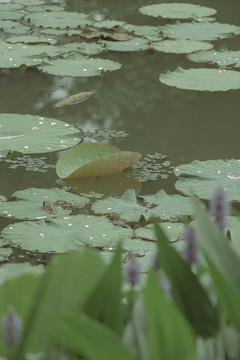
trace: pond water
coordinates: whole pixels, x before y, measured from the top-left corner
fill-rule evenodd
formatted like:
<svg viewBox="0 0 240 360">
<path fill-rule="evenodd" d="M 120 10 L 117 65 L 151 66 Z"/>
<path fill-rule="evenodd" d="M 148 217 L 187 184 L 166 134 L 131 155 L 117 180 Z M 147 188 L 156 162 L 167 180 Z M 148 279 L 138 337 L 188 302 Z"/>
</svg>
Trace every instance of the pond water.
<svg viewBox="0 0 240 360">
<path fill-rule="evenodd" d="M 55 76 L 40 72 L 32 68 L 25 70 L 16 69 L 12 70 L 5 69 L 0 71 L 0 113 L 30 114 L 59 119 L 75 125 L 85 132 L 104 129 L 124 130 L 129 136 L 112 138 L 108 142 L 124 150 L 140 152 L 144 156 L 148 154 L 161 153 L 169 156 L 175 166 L 195 160 L 226 159 L 239 158 L 240 108 L 239 91 L 217 92 L 201 92 L 177 89 L 159 82 L 159 74 L 175 70 L 177 66 L 196 68 L 202 65 L 188 61 L 185 55 L 169 54 L 149 50 L 136 52 L 107 52 L 99 57 L 116 61 L 122 64 L 122 69 L 99 76 L 79 78 Z M 155 3 L 151 0 L 138 1 L 130 0 L 115 1 L 105 0 L 92 1 L 64 0 L 60 3 L 72 11 L 98 14 L 112 20 L 123 20 L 133 24 L 155 26 L 159 24 L 158 19 L 142 15 L 138 10 L 142 6 Z M 47 172 L 26 171 L 25 166 L 10 170 L 8 162 L 0 162 L 1 195 L 8 197 L 16 191 L 32 187 L 50 188 L 58 186 L 58 178 L 54 168 L 49 168 Z M 209 1 L 201 1 L 201 5 L 210 6 L 217 10 L 217 21 L 239 25 L 240 4 L 233 0 L 215 0 Z M 141 195 L 151 194 L 163 189 L 172 194 L 177 192 L 174 186 L 177 177 L 173 174 L 167 178 L 144 182 L 138 190 Z M 53 107 L 54 103 L 61 98 L 84 91 L 94 91 L 94 95 L 86 101 L 77 105 L 58 108 Z M 234 38 L 213 42 L 215 49 L 226 48 L 237 51 L 239 44 L 239 36 Z M 47 164 L 54 165 L 58 160 L 60 152 L 44 154 Z M 1 228 L 13 221 L 1 218 Z M 212 65 L 204 64 L 204 68 L 212 68 Z M 58 1 L 47 1 L 49 5 Z M 191 4 L 199 4 L 192 0 Z M 38 158 L 39 154 L 31 157 Z"/>
</svg>

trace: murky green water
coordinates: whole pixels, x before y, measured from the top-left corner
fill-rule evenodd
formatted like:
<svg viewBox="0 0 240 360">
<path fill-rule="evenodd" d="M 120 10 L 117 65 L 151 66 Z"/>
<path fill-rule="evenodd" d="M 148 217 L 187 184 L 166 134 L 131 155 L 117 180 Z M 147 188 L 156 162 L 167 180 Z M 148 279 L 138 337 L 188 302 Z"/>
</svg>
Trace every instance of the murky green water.
<svg viewBox="0 0 240 360">
<path fill-rule="evenodd" d="M 150 51 L 128 53 L 106 53 L 100 57 L 118 61 L 123 65 L 120 70 L 106 74 L 102 77 L 76 78 L 58 77 L 41 73 L 35 70 L 2 70 L 0 74 L 0 86 L 1 90 L 0 105 L 1 113 L 35 114 L 60 119 L 79 126 L 86 131 L 107 128 L 126 131 L 130 136 L 116 139 L 110 142 L 122 149 L 140 152 L 144 155 L 157 152 L 171 156 L 174 166 L 195 160 L 239 158 L 239 135 L 240 129 L 239 112 L 240 108 L 239 91 L 214 93 L 186 91 L 169 87 L 159 82 L 159 75 L 180 66 L 187 68 L 200 66 L 187 60 L 185 55 L 176 55 Z M 121 20 L 136 24 L 158 25 L 158 20 L 140 14 L 137 8 L 154 2 L 150 0 L 140 1 L 123 1 L 119 2 L 106 0 L 92 1 L 66 0 L 66 4 L 69 11 L 99 12 L 110 19 Z M 57 178 L 54 169 L 49 169 L 47 173 L 32 172 L 19 167 L 15 170 L 8 169 L 8 164 L 0 162 L 1 194 L 7 196 L 18 190 L 33 187 L 55 187 Z M 228 1 L 201 1 L 201 5 L 214 7 L 218 11 L 217 16 L 218 21 L 239 25 L 240 4 L 234 0 Z M 85 102 L 71 107 L 54 108 L 53 104 L 64 94 L 66 97 L 82 91 L 95 91 L 95 95 Z M 176 192 L 174 187 L 175 175 L 167 179 L 143 183 L 141 194 L 153 193 L 162 188 L 169 192 Z M 215 48 L 227 47 L 231 49 L 238 49 L 239 36 L 232 40 L 225 40 L 215 44 Z M 58 158 L 58 153 L 46 155 L 48 164 L 55 164 Z M 190 1 L 196 5 L 199 1 Z"/>
</svg>

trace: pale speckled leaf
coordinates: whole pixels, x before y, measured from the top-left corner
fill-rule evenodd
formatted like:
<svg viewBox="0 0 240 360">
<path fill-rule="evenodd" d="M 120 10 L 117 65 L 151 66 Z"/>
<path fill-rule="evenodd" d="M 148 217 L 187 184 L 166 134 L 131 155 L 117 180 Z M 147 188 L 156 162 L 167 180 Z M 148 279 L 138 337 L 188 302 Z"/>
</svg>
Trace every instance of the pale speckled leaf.
<svg viewBox="0 0 240 360">
<path fill-rule="evenodd" d="M 203 50 L 208 50 L 213 48 L 213 45 L 209 43 L 201 41 L 188 40 L 184 39 L 179 39 L 177 40 L 166 40 L 158 42 L 155 42 L 151 43 L 151 48 L 158 51 L 168 53 L 184 54 L 188 54 L 192 52 Z"/>
<path fill-rule="evenodd" d="M 65 149 L 77 144 L 80 140 L 80 131 L 73 126 L 60 120 L 31 115 L 13 114 L 0 114 L 0 151 L 5 150 L 18 151 L 25 154 L 32 153 L 45 153 Z"/>
<path fill-rule="evenodd" d="M 170 19 L 196 19 L 201 18 L 207 16 L 211 16 L 215 14 L 216 10 L 212 8 L 198 5 L 191 4 L 177 3 L 165 3 L 161 4 L 155 4 L 142 7 L 139 10 L 142 14 L 154 17 L 158 17 Z"/>
<path fill-rule="evenodd" d="M 214 40 L 227 38 L 233 34 L 237 35 L 240 34 L 240 27 L 233 25 L 220 23 L 216 22 L 212 23 L 208 22 L 200 23 L 195 22 L 187 23 L 182 23 L 177 21 L 175 24 L 170 25 L 160 26 L 159 29 L 164 37 L 167 37 L 175 39 L 184 39 L 206 41 L 210 41 Z"/>
<path fill-rule="evenodd" d="M 19 246 L 24 249 L 32 251 L 49 252 L 53 252 L 62 253 L 76 250 L 85 245 L 96 247 L 112 246 L 116 246 L 119 242 L 132 237 L 133 234 L 131 229 L 114 226 L 111 221 L 104 217 L 99 217 L 87 215 L 77 215 L 70 217 L 70 216 L 49 221 L 48 223 L 42 220 L 37 222 L 27 221 L 10 225 L 3 229 L 2 236 L 14 246 Z"/>
<path fill-rule="evenodd" d="M 190 90 L 207 91 L 222 91 L 235 90 L 240 89 L 240 73 L 236 71 L 221 69 L 206 69 L 202 68 L 190 69 L 183 69 L 179 66 L 175 71 L 169 72 L 165 74 L 161 74 L 159 80 L 163 83 L 169 86 L 173 86 L 182 89 Z"/>
<path fill-rule="evenodd" d="M 116 147 L 108 144 L 96 143 L 83 143 L 71 148 L 60 157 L 56 165 L 56 171 L 59 177 L 64 178 L 71 178 L 95 176 L 100 176 L 116 174 L 134 164 L 141 158 L 141 154 L 134 152 L 122 151 Z"/>
<path fill-rule="evenodd" d="M 225 67 L 231 66 L 236 68 L 240 68 L 240 51 L 229 51 L 225 49 L 219 51 L 214 50 L 210 51 L 202 51 L 198 53 L 194 54 L 191 54 L 187 56 L 189 60 L 196 62 L 202 63 L 206 63 L 217 64 L 218 66 Z"/>
<path fill-rule="evenodd" d="M 206 199 L 211 199 L 213 192 L 217 187 L 221 187 L 227 191 L 228 199 L 233 200 L 240 201 L 240 160 L 232 159 L 227 161 L 221 160 L 216 160 L 200 161 L 196 160 L 188 164 L 181 165 L 175 168 L 174 172 L 179 178 L 175 185 L 177 189 L 185 194 L 190 195 L 195 194 L 201 198 Z"/>
<path fill-rule="evenodd" d="M 75 54 L 69 56 L 64 59 L 59 59 L 43 63 L 39 68 L 42 71 L 54 75 L 74 77 L 82 77 L 97 76 L 101 75 L 105 72 L 121 69 L 121 64 L 117 62 L 109 60 L 97 58 L 87 58 L 79 54 Z"/>
</svg>

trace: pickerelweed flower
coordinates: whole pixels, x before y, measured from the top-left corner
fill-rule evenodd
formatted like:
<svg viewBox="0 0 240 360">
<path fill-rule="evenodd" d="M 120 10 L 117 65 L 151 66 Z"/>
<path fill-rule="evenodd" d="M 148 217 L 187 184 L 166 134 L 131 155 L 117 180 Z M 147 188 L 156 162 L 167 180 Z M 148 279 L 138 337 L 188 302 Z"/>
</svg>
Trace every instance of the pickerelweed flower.
<svg viewBox="0 0 240 360">
<path fill-rule="evenodd" d="M 10 307 L 7 312 L 3 315 L 1 323 L 2 323 L 3 333 L 3 339 L 4 345 L 8 348 L 19 344 L 21 340 L 22 336 L 23 326 L 22 320 L 16 313 L 13 308 Z"/>
<path fill-rule="evenodd" d="M 227 199 L 227 192 L 221 188 L 218 188 L 214 190 L 212 199 L 210 201 L 210 215 L 215 216 L 216 220 L 216 222 L 221 230 L 222 230 L 228 225 L 226 216 L 230 216 L 231 214 L 231 205 L 229 201 Z"/>
<path fill-rule="evenodd" d="M 141 267 L 139 263 L 134 259 L 132 259 L 127 265 L 126 270 L 126 274 L 125 281 L 131 285 L 132 286 L 139 284 L 141 276 Z"/>
<path fill-rule="evenodd" d="M 184 230 L 183 237 L 184 242 L 185 240 L 185 246 L 182 252 L 182 256 L 185 261 L 191 265 L 196 264 L 199 262 L 198 254 L 198 250 L 197 245 L 195 233 L 194 229 L 190 226 L 186 226 Z"/>
</svg>

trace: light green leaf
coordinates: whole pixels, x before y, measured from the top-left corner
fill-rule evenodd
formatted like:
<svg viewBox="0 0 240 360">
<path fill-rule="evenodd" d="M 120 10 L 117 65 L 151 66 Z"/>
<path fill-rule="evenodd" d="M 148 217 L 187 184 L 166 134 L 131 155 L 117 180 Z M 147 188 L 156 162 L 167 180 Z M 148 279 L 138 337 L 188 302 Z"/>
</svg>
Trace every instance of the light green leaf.
<svg viewBox="0 0 240 360">
<path fill-rule="evenodd" d="M 10 248 L 1 248 L 0 246 L 0 261 L 4 261 L 12 254 L 13 250 Z"/>
<path fill-rule="evenodd" d="M 40 12 L 52 11 L 56 12 L 59 11 L 63 11 L 64 9 L 64 7 L 57 5 L 34 5 L 36 6 L 28 5 L 30 6 L 26 6 L 26 11 L 31 12 L 35 12 L 33 13 Z"/>
<path fill-rule="evenodd" d="M 39 116 L 15 114 L 0 114 L 0 150 L 6 150 L 17 151 L 25 154 L 32 153 L 45 153 L 65 149 L 78 143 L 80 139 L 80 131 L 69 124 L 59 120 Z"/>
<path fill-rule="evenodd" d="M 232 159 L 227 161 L 221 160 L 209 160 L 204 162 L 196 160 L 188 164 L 181 165 L 175 168 L 174 172 L 179 178 L 175 185 L 177 189 L 185 194 L 190 195 L 195 194 L 201 198 L 206 199 L 211 199 L 213 192 L 217 187 L 221 187 L 227 191 L 229 201 L 230 200 L 236 200 L 240 201 L 240 189 L 239 185 L 240 181 L 240 161 L 238 160 Z"/>
<path fill-rule="evenodd" d="M 188 55 L 188 59 L 195 62 L 216 64 L 219 66 L 223 67 L 232 66 L 236 68 L 240 68 L 240 51 L 229 51 L 225 49 L 224 49 L 220 51 L 211 50 L 213 51 L 202 51 L 198 53 Z"/>
<path fill-rule="evenodd" d="M 81 77 L 97 76 L 109 71 L 117 70 L 121 68 L 121 64 L 117 62 L 109 60 L 97 58 L 87 58 L 84 56 L 79 54 L 75 54 L 69 56 L 64 59 L 59 59 L 43 63 L 39 68 L 42 71 L 54 75 L 64 76 Z"/>
<path fill-rule="evenodd" d="M 26 26 L 22 24 L 12 20 L 0 20 L 0 30 L 1 28 L 4 32 L 9 33 L 24 34 L 28 32 L 30 30 L 29 27 Z"/>
<path fill-rule="evenodd" d="M 138 153 L 134 152 L 122 151 L 116 147 L 108 144 L 96 143 L 83 143 L 70 149 L 70 150 L 64 153 L 62 157 L 60 157 L 56 165 L 56 171 L 59 177 L 64 178 L 89 177 L 92 176 L 101 176 L 119 173 L 126 168 L 136 163 L 142 156 Z"/>
<path fill-rule="evenodd" d="M 141 25 L 143 26 L 130 24 L 126 24 L 123 26 L 123 30 L 125 30 L 131 33 L 132 33 L 133 31 L 134 35 L 143 37 L 150 36 L 160 37 L 159 33 L 161 32 L 157 26 L 153 26 Z"/>
<path fill-rule="evenodd" d="M 151 48 L 158 51 L 167 53 L 188 54 L 192 52 L 198 51 L 201 50 L 208 50 L 213 48 L 213 45 L 209 43 L 200 41 L 189 40 L 183 39 L 178 39 L 176 40 L 166 40 L 158 42 L 155 42 L 151 43 Z"/>
<path fill-rule="evenodd" d="M 49 252 L 54 252 L 63 253 L 79 249 L 82 246 L 87 245 L 93 247 L 116 246 L 120 241 L 132 237 L 133 233 L 131 229 L 114 226 L 111 221 L 104 217 L 99 217 L 87 215 L 78 215 L 74 216 L 67 216 L 63 218 L 58 218 L 46 222 L 43 220 L 36 222 L 29 221 L 17 223 L 8 226 L 2 230 L 2 237 L 10 241 L 13 246 L 19 246 L 24 249 L 32 251 Z"/>
<path fill-rule="evenodd" d="M 37 27 L 41 26 L 42 27 L 61 28 L 59 29 L 66 28 L 78 28 L 83 27 L 92 23 L 92 19 L 87 15 L 83 13 L 71 12 L 65 12 L 67 11 L 61 12 L 57 11 L 49 12 L 39 12 L 31 14 L 25 15 L 25 19 L 29 24 Z"/>
<path fill-rule="evenodd" d="M 21 4 L 26 6 L 29 5 L 41 5 L 45 3 L 45 1 L 43 0 L 14 0 L 14 4 L 15 3 Z"/>
<path fill-rule="evenodd" d="M 183 69 L 179 66 L 175 71 L 171 72 L 168 71 L 166 74 L 161 74 L 159 80 L 163 83 L 169 86 L 173 86 L 182 89 L 204 91 L 224 91 L 235 90 L 240 89 L 240 73 L 236 71 L 216 69 L 205 69 L 201 68 L 193 69 Z"/>
<path fill-rule="evenodd" d="M 139 38 L 134 38 L 134 39 L 126 41 L 102 41 L 104 40 L 99 41 L 105 48 L 106 50 L 124 52 L 137 51 L 141 50 L 145 50 L 149 48 L 149 41 L 145 39 Z"/>
<path fill-rule="evenodd" d="M 6 39 L 7 42 L 10 43 L 18 43 L 35 44 L 43 43 L 50 44 L 54 44 L 58 41 L 56 39 L 42 36 L 34 36 L 28 35 L 30 36 L 13 36 Z M 37 51 L 36 52 L 37 54 Z"/>
<path fill-rule="evenodd" d="M 2 3 L 0 0 L 0 12 L 5 11 L 15 11 L 20 10 L 24 8 L 24 5 L 19 4 L 11 2 Z"/>
<path fill-rule="evenodd" d="M 93 25 L 94 26 L 98 28 L 112 29 L 116 28 L 123 27 L 125 23 L 124 21 L 120 21 L 112 20 L 106 19 L 108 20 L 98 21 L 94 22 Z"/>
<path fill-rule="evenodd" d="M 24 14 L 20 12 L 14 11 L 16 12 L 12 11 L 1 11 L 1 5 L 0 8 L 0 19 L 3 20 L 18 20 L 22 17 L 23 17 Z"/>
<path fill-rule="evenodd" d="M 196 19 L 201 18 L 207 16 L 211 16 L 215 14 L 216 10 L 212 8 L 198 5 L 191 4 L 177 3 L 172 3 L 168 4 L 162 3 L 164 4 L 157 4 L 145 6 L 140 8 L 139 10 L 142 14 L 150 16 L 171 19 L 190 19 L 188 18 Z"/>
<path fill-rule="evenodd" d="M 200 22 L 182 23 L 177 21 L 175 24 L 170 25 L 160 26 L 159 29 L 164 37 L 176 39 L 184 39 L 206 41 L 210 41 L 214 40 L 227 38 L 233 34 L 237 35 L 240 34 L 240 27 L 238 26 L 213 22 L 215 23 L 205 22 Z"/>
<path fill-rule="evenodd" d="M 87 55 L 94 55 L 102 52 L 105 50 L 103 46 L 97 43 L 77 42 L 79 43 L 68 43 L 61 45 L 57 47 L 56 48 L 59 54 L 67 54 L 73 52 L 75 52 Z"/>
<path fill-rule="evenodd" d="M 33 274 L 37 276 L 39 276 L 43 274 L 45 270 L 43 265 L 33 266 L 28 263 L 24 263 L 14 264 L 10 263 L 12 264 L 5 264 L 1 265 L 0 270 L 0 285 L 2 285 L 2 284 L 10 279 L 16 279 L 26 274 Z"/>
</svg>

